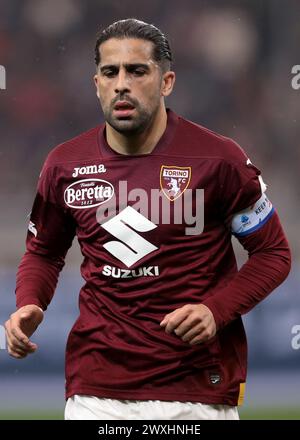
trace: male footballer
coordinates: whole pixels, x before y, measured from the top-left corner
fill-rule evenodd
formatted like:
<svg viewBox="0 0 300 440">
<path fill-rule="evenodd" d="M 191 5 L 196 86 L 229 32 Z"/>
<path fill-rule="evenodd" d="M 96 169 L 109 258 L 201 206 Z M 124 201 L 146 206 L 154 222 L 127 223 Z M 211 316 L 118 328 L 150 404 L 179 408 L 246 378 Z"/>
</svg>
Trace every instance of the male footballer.
<svg viewBox="0 0 300 440">
<path fill-rule="evenodd" d="M 118 420 L 123 419 L 238 419 L 237 405 L 243 401 L 247 364 L 246 339 L 241 317 L 273 291 L 287 277 L 290 267 L 290 251 L 276 211 L 266 194 L 266 187 L 259 171 L 235 142 L 183 118 L 165 107 L 165 98 L 172 93 L 176 74 L 171 70 L 172 56 L 169 44 L 164 34 L 154 26 L 135 19 L 127 19 L 113 23 L 101 32 L 96 43 L 96 71 L 94 82 L 106 122 L 62 144 L 51 151 L 42 169 L 28 229 L 27 249 L 18 269 L 16 289 L 17 309 L 6 323 L 9 354 L 16 358 L 23 358 L 38 349 L 30 338 L 43 319 L 43 315 L 51 301 L 65 257 L 76 234 L 83 257 L 81 272 L 85 282 L 80 292 L 80 315 L 71 329 L 66 348 L 66 419 Z M 238 272 L 231 241 L 232 235 L 236 236 L 250 256 Z"/>
</svg>

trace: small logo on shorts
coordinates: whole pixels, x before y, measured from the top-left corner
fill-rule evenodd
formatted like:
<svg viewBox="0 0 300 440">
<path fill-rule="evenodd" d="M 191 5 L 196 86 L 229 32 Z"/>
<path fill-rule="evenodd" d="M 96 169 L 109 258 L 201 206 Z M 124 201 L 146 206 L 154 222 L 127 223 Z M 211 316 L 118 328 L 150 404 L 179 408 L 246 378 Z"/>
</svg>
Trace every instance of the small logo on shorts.
<svg viewBox="0 0 300 440">
<path fill-rule="evenodd" d="M 221 378 L 220 374 L 216 373 L 211 373 L 209 374 L 210 382 L 214 385 L 216 385 L 220 383 L 221 382 Z"/>
</svg>

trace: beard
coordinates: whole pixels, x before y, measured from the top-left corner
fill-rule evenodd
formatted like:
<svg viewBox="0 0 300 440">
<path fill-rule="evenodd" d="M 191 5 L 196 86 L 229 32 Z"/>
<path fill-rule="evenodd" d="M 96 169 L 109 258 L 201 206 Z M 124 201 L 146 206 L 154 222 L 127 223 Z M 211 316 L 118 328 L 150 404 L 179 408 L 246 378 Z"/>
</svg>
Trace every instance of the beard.
<svg viewBox="0 0 300 440">
<path fill-rule="evenodd" d="M 133 136 L 140 133 L 144 132 L 151 124 L 158 110 L 159 106 L 159 98 L 157 101 L 156 106 L 152 104 L 151 108 L 142 107 L 139 103 L 132 99 L 127 100 L 135 106 L 134 115 L 126 117 L 120 117 L 114 116 L 113 111 L 115 102 L 119 99 L 116 99 L 114 103 L 112 103 L 110 107 L 103 110 L 104 115 L 106 122 L 118 132 L 125 135 L 129 136 Z"/>
</svg>

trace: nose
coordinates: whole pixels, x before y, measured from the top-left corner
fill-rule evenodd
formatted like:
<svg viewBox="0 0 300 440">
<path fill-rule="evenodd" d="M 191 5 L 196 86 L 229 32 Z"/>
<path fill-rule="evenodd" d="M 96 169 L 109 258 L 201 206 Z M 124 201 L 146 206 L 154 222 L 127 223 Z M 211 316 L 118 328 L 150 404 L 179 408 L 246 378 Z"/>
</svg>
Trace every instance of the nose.
<svg viewBox="0 0 300 440">
<path fill-rule="evenodd" d="M 117 80 L 115 88 L 115 93 L 118 94 L 122 95 L 122 94 L 130 92 L 129 81 L 129 77 L 128 79 L 127 73 L 124 69 L 120 69 L 118 73 Z"/>
</svg>

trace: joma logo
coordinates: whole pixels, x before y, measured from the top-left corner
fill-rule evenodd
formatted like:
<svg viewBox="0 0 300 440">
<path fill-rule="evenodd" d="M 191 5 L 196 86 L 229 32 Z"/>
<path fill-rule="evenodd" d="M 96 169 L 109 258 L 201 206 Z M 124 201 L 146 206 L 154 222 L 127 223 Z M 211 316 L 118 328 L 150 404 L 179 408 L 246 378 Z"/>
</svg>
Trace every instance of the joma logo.
<svg viewBox="0 0 300 440">
<path fill-rule="evenodd" d="M 75 167 L 73 170 L 73 172 L 72 177 L 76 177 L 80 175 L 97 174 L 106 172 L 106 169 L 104 165 L 102 164 L 98 165 L 94 165 L 79 167 Z"/>
</svg>

